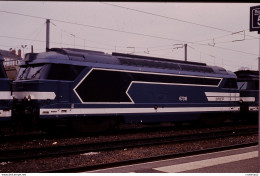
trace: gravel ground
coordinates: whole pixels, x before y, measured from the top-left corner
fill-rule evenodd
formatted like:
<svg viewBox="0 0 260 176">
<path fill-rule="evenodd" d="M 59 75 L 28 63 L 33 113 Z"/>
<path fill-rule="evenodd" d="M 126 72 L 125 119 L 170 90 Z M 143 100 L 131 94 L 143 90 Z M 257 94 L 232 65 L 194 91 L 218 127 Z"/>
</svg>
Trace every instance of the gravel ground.
<svg viewBox="0 0 260 176">
<path fill-rule="evenodd" d="M 233 137 L 222 139 L 223 138 L 218 139 L 201 141 L 197 142 L 185 142 L 181 144 L 172 144 L 152 146 L 148 147 L 132 148 L 122 150 L 118 150 L 105 152 L 93 152 L 82 154 L 66 156 L 62 157 L 38 159 L 30 159 L 21 161 L 11 162 L 0 162 L 0 173 L 30 173 L 47 172 L 51 170 L 70 168 L 81 166 L 89 166 L 94 165 L 114 162 L 132 159 L 142 158 L 160 155 L 165 154 L 169 154 L 199 150 L 209 148 L 215 147 L 219 147 L 225 145 L 231 145 L 244 143 L 251 142 L 258 142 L 258 135 L 252 135 L 250 136 L 237 137 Z M 53 141 L 49 141 L 45 142 L 54 146 Z M 43 144 L 41 145 L 47 145 Z"/>
<path fill-rule="evenodd" d="M 137 139 L 151 137 L 149 138 L 158 137 L 163 137 L 175 135 L 196 134 L 208 132 L 214 132 L 231 129 L 235 130 L 236 129 L 249 129 L 258 126 L 251 125 L 247 126 L 243 125 L 237 125 L 236 127 L 232 126 L 232 127 L 227 126 L 212 128 L 189 129 L 183 130 L 176 130 L 174 129 L 170 131 L 171 130 L 162 131 L 158 130 L 157 132 L 152 131 L 150 132 L 143 132 L 135 134 L 121 134 L 109 135 L 87 136 L 76 137 L 62 138 L 55 138 L 38 139 L 30 140 L 16 141 L 0 142 L 0 151 L 7 150 L 21 149 L 34 148 L 39 148 L 51 146 L 62 146 L 74 144 L 74 145 L 79 144 L 89 144 L 99 142 L 101 142 L 123 140 Z"/>
</svg>

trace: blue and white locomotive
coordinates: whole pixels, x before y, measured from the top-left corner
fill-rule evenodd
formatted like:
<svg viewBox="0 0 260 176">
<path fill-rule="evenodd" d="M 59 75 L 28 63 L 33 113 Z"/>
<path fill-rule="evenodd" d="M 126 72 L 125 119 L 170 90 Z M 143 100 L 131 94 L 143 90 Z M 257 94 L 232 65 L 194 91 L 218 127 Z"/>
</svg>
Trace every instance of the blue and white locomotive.
<svg viewBox="0 0 260 176">
<path fill-rule="evenodd" d="M 2 125 L 2 121 L 10 121 L 11 119 L 11 113 L 12 115 L 11 108 L 12 99 L 11 92 L 11 86 L 10 79 L 8 79 L 4 68 L 3 63 L 4 60 L 1 54 L 0 55 L 0 120 Z"/>
<path fill-rule="evenodd" d="M 21 118 L 24 114 L 24 118 L 44 122 L 55 122 L 62 121 L 71 124 L 76 124 L 85 128 L 98 128 L 98 124 L 101 128 L 107 128 L 114 125 L 118 122 L 135 123 L 170 122 L 198 120 L 202 120 L 206 122 L 211 122 L 228 116 L 232 113 L 238 113 L 240 109 L 240 97 L 235 74 L 220 67 L 214 66 L 208 66 L 202 63 L 180 61 L 161 58 L 150 57 L 118 53 L 106 54 L 102 52 L 68 48 L 64 49 L 52 48 L 48 52 L 40 53 L 30 53 L 26 55 L 25 60 L 21 65 L 17 78 L 13 83 L 14 111 L 15 116 Z"/>
</svg>

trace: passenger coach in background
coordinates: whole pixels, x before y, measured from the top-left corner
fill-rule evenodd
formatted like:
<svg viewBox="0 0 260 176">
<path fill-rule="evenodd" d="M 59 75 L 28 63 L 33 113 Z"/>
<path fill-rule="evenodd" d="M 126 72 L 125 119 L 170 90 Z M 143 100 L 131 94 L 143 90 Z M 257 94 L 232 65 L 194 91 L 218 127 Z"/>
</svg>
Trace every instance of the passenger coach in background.
<svg viewBox="0 0 260 176">
<path fill-rule="evenodd" d="M 233 114 L 238 114 L 240 110 L 240 97 L 235 74 L 220 67 L 214 66 L 208 66 L 202 63 L 190 62 L 143 56 L 118 53 L 106 54 L 102 52 L 68 48 L 64 49 L 55 48 L 43 53 L 30 53 L 26 55 L 25 60 L 21 65 L 17 78 L 13 83 L 13 96 L 15 100 L 13 108 L 15 119 L 37 122 L 37 124 L 60 124 L 71 125 L 76 128 L 83 131 L 100 131 L 116 126 L 119 122 L 128 123 L 181 122 L 187 121 L 200 120 L 207 124 L 216 123 L 228 118 Z"/>
<path fill-rule="evenodd" d="M 11 92 L 11 83 L 9 78 L 8 80 L 3 64 L 4 59 L 3 58 L 1 54 L 0 56 L 0 119 L 1 123 L 0 125 L 3 125 L 3 121 L 10 121 L 11 119 L 11 105 L 12 101 Z"/>
</svg>

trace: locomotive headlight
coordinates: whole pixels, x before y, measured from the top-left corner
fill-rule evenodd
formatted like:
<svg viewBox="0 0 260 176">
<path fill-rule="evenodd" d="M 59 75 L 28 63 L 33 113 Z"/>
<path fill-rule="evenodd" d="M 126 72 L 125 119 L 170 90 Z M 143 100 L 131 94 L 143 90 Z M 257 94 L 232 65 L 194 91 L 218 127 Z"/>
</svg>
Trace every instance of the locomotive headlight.
<svg viewBox="0 0 260 176">
<path fill-rule="evenodd" d="M 25 96 L 24 99 L 24 101 L 31 101 L 31 96 L 29 95 L 30 96 Z"/>
</svg>

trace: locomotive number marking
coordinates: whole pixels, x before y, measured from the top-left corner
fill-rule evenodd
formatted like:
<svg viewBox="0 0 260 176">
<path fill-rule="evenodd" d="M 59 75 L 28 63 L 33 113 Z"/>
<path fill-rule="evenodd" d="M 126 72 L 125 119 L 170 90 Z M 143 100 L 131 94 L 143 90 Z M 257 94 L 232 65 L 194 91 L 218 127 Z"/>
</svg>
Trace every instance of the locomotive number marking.
<svg viewBox="0 0 260 176">
<path fill-rule="evenodd" d="M 216 97 L 216 101 L 224 101 L 224 97 Z"/>
<path fill-rule="evenodd" d="M 180 96 L 179 99 L 179 101 L 187 101 L 188 100 L 187 96 Z"/>
</svg>

